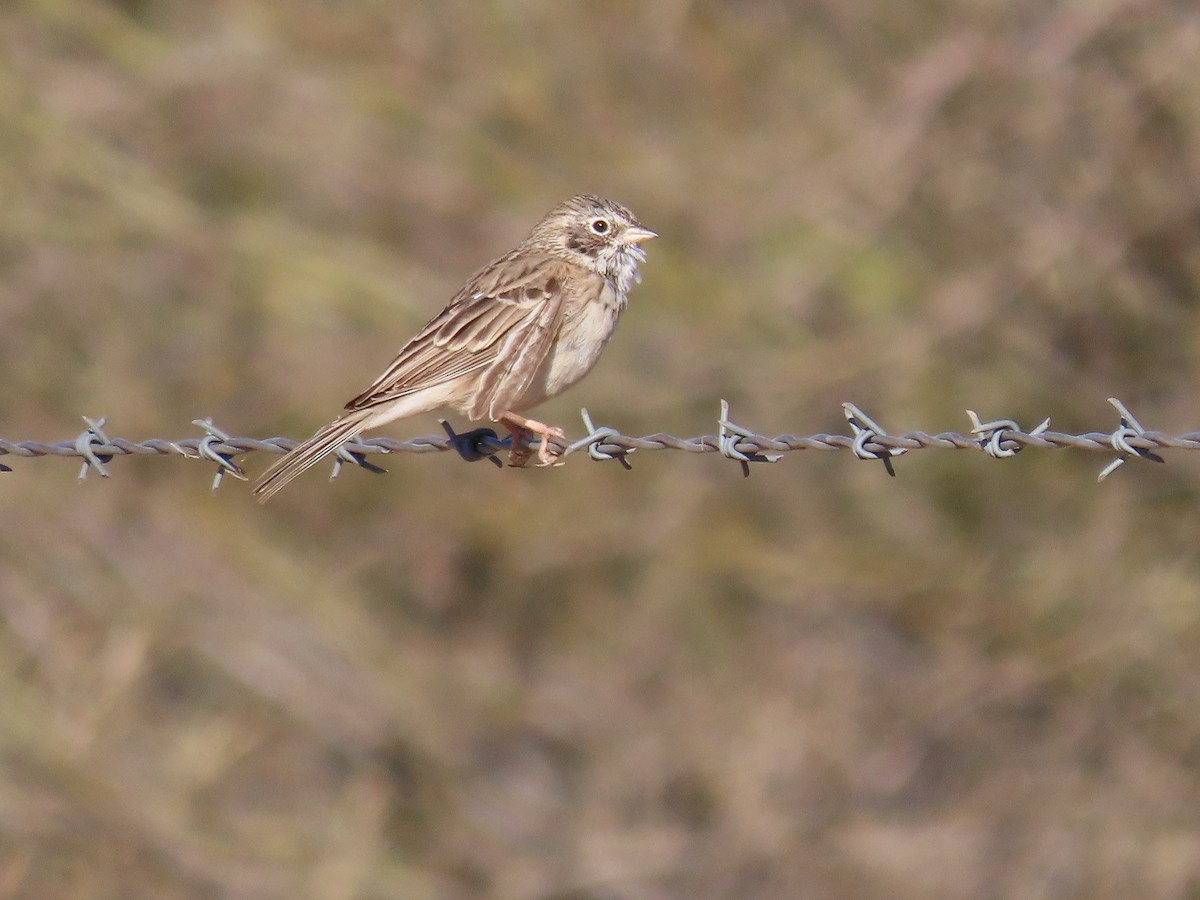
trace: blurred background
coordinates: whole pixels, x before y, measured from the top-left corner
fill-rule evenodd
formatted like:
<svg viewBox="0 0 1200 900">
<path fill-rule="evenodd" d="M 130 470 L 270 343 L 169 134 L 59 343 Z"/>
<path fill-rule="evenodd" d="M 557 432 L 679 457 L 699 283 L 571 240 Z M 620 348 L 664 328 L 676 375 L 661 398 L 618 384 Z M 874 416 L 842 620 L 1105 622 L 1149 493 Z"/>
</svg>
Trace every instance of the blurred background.
<svg viewBox="0 0 1200 900">
<path fill-rule="evenodd" d="M 175 458 L 123 458 L 80 485 L 77 461 L 7 459 L 0 500 L 0 898 L 476 898 L 1200 897 L 1200 460 L 1172 452 L 1165 467 L 1134 461 L 1097 486 L 1102 455 L 1034 450 L 1008 461 L 933 449 L 899 460 L 897 479 L 846 454 L 797 453 L 751 474 L 716 456 L 638 453 L 631 472 L 579 458 L 556 470 L 501 470 L 440 455 L 390 457 L 387 476 L 309 474 L 262 509 L 239 482 L 210 493 L 211 466 Z M 360 391 L 477 267 L 512 246 L 549 206 L 580 190 L 615 196 L 659 232 L 621 328 L 592 376 L 539 412 L 580 436 L 579 406 L 627 433 L 711 434 L 724 396 L 735 420 L 764 433 L 847 432 L 838 404 L 852 399 L 890 430 L 968 430 L 964 409 L 1069 431 L 1112 430 L 1115 394 L 1151 429 L 1200 430 L 1200 12 L 1190 0 L 920 0 L 425 3 L 11 0 L 0 10 L 0 434 L 9 440 L 68 438 L 102 415 L 112 436 L 186 438 L 203 415 L 235 435 L 305 437 Z M 395 438 L 438 432 L 433 414 L 388 428 Z"/>
</svg>

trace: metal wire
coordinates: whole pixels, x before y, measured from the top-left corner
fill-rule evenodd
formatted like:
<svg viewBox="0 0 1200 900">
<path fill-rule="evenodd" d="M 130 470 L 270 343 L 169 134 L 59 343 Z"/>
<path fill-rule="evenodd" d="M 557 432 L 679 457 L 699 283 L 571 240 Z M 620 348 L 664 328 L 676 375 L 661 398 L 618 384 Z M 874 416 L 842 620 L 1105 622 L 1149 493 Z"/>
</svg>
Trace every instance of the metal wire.
<svg viewBox="0 0 1200 900">
<path fill-rule="evenodd" d="M 883 462 L 889 474 L 895 475 L 893 460 L 907 452 L 933 448 L 981 451 L 996 459 L 1008 458 L 1026 448 L 1080 449 L 1114 455 L 1099 475 L 1101 482 L 1128 459 L 1137 458 L 1162 463 L 1158 450 L 1200 450 L 1200 431 L 1176 436 L 1145 429 L 1117 398 L 1108 398 L 1118 413 L 1119 424 L 1113 431 L 1076 434 L 1049 431 L 1049 418 L 1027 432 L 1011 419 L 982 422 L 974 411 L 967 411 L 972 427 L 968 435 L 950 431 L 931 434 L 920 430 L 891 435 L 852 402 L 842 407 L 852 433 L 766 436 L 731 422 L 727 402 L 722 401 L 717 433 L 686 438 L 660 432 L 641 436 L 629 436 L 610 426 L 596 426 L 585 408 L 581 415 L 587 435 L 571 443 L 557 442 L 563 460 L 584 451 L 594 461 L 615 461 L 630 469 L 629 457 L 637 451 L 676 450 L 694 453 L 717 453 L 738 463 L 748 476 L 751 463 L 777 463 L 786 453 L 806 450 L 851 451 L 856 458 Z M 36 458 L 53 456 L 81 458 L 80 480 L 92 471 L 109 478 L 107 465 L 114 457 L 134 455 L 170 455 L 205 460 L 218 466 L 213 485 L 215 491 L 225 474 L 244 480 L 246 476 L 232 459 L 253 452 L 285 453 L 299 442 L 286 437 L 254 438 L 230 436 L 207 419 L 193 420 L 205 433 L 199 436 L 172 440 L 153 438 L 140 441 L 109 437 L 105 431 L 106 420 L 84 418 L 87 428 L 75 438 L 54 442 L 0 440 L 0 457 Z M 373 454 L 454 452 L 467 461 L 486 459 L 500 466 L 497 455 L 509 448 L 510 440 L 485 427 L 458 434 L 443 420 L 446 436 L 432 435 L 401 440 L 385 437 L 359 438 L 343 446 L 334 457 L 334 477 L 347 462 L 378 472 L 386 471 L 365 458 Z M 13 471 L 0 463 L 0 473 Z"/>
</svg>

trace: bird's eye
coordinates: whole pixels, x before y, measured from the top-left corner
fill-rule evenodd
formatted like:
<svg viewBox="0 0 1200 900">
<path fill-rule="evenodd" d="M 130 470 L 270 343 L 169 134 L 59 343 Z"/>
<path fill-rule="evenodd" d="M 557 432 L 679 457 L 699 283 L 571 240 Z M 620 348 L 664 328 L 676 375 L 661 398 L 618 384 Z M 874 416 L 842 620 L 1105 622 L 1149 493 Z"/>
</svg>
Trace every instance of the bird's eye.
<svg viewBox="0 0 1200 900">
<path fill-rule="evenodd" d="M 596 218 L 591 223 L 591 228 L 595 234 L 604 234 L 608 232 L 610 226 L 608 221 L 603 218 Z"/>
</svg>

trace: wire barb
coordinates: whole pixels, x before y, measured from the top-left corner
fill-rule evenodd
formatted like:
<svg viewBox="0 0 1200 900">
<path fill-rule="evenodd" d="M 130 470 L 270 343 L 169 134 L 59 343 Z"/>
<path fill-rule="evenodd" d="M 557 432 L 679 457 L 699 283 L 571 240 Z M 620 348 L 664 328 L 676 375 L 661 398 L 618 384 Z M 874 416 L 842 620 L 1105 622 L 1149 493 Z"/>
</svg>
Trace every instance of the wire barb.
<svg viewBox="0 0 1200 900">
<path fill-rule="evenodd" d="M 896 473 L 892 461 L 892 457 L 897 457 L 907 452 L 909 448 L 887 447 L 878 443 L 877 438 L 889 436 L 885 430 L 853 403 L 842 403 L 846 418 L 854 433 L 852 448 L 854 455 L 860 459 L 881 459 L 889 476 L 895 477 Z M 868 443 L 880 446 L 880 450 L 867 450 Z"/>
<path fill-rule="evenodd" d="M 495 454 L 510 447 L 512 438 L 500 439 L 497 433 L 490 428 L 480 427 L 464 433 L 457 433 L 446 419 L 440 419 L 439 422 L 447 434 L 450 445 L 464 461 L 473 462 L 486 459 L 499 468 L 504 468 L 502 463 Z"/>
<path fill-rule="evenodd" d="M 218 468 L 214 476 L 211 489 L 215 494 L 225 475 L 229 474 L 241 481 L 248 481 L 247 476 L 241 468 L 232 462 L 233 453 L 216 451 L 213 444 L 224 444 L 230 441 L 230 436 L 214 425 L 211 418 L 194 419 L 192 423 L 204 429 L 206 433 L 199 441 L 196 447 L 195 458 L 202 458 L 218 463 Z"/>
<path fill-rule="evenodd" d="M 564 457 L 586 446 L 589 457 L 594 461 L 617 460 L 626 471 L 632 470 L 632 466 L 627 457 L 638 449 L 616 447 L 612 450 L 601 450 L 601 445 L 606 443 L 608 439 L 621 436 L 617 429 L 606 426 L 598 428 L 593 424 L 589 411 L 585 408 L 581 408 L 581 417 L 588 434 L 583 438 L 569 445 L 562 455 Z"/>
<path fill-rule="evenodd" d="M 334 451 L 331 472 L 328 480 L 332 481 L 338 477 L 344 464 L 351 464 L 364 469 L 374 474 L 387 474 L 388 470 L 367 460 L 363 450 L 355 449 L 363 443 L 356 439 L 340 446 Z"/>
<path fill-rule="evenodd" d="M 1014 420 L 1004 419 L 983 423 L 974 410 L 966 410 L 967 414 L 972 424 L 971 433 L 979 435 L 980 447 L 992 457 L 997 459 L 1013 457 L 1027 445 L 1014 441 L 1006 441 L 1010 433 L 1015 434 L 1025 434 L 1032 437 L 1039 437 L 1047 431 L 1051 420 L 1047 417 L 1031 431 L 1025 433 Z"/>
<path fill-rule="evenodd" d="M 106 453 L 97 453 L 93 450 L 94 446 L 109 446 L 111 442 L 103 430 L 106 423 L 104 416 L 95 421 L 85 416 L 83 419 L 88 428 L 75 439 L 75 450 L 84 459 L 77 480 L 81 482 L 86 479 L 88 472 L 93 469 L 105 478 L 111 477 L 104 466 L 112 459 L 112 454 Z"/>
<path fill-rule="evenodd" d="M 1122 455 L 1116 458 L 1099 473 L 1097 480 L 1102 482 L 1128 459 L 1138 457 L 1160 463 L 1166 463 L 1161 456 L 1147 448 L 1133 446 L 1129 439 L 1143 437 L 1149 433 L 1118 398 L 1111 397 L 1107 400 L 1118 412 L 1120 419 L 1119 427 L 1113 431 L 1110 439 L 1113 450 Z"/>
<path fill-rule="evenodd" d="M 750 475 L 750 462 L 771 463 L 778 462 L 782 457 L 781 453 L 760 454 L 756 440 L 759 435 L 729 420 L 729 403 L 723 398 L 720 403 L 718 442 L 719 451 L 724 457 L 739 461 L 744 478 Z M 739 449 L 738 444 L 745 442 L 755 445 L 752 450 L 744 451 Z"/>
</svg>

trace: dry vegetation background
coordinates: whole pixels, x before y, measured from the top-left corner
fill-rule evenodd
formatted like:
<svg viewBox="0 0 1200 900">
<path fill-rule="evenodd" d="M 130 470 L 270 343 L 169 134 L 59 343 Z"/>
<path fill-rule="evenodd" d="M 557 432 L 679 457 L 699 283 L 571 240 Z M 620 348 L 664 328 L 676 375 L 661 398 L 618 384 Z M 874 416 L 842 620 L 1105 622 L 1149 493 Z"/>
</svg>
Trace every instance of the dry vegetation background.
<svg viewBox="0 0 1200 900">
<path fill-rule="evenodd" d="M 1099 455 L 1030 451 L 1006 463 L 935 450 L 903 458 L 897 480 L 844 454 L 800 453 L 743 481 L 736 466 L 713 456 L 639 454 L 633 472 L 576 459 L 559 470 L 502 471 L 444 456 L 394 457 L 387 476 L 304 477 L 264 510 L 236 483 L 209 494 L 211 467 L 178 459 L 122 459 L 79 486 L 70 460 L 14 460 L 0 490 L 0 897 L 373 898 L 1200 897 L 1200 461 L 1176 452 L 1165 467 L 1133 462 L 1098 487 Z M 581 189 L 614 195 L 660 232 L 622 328 L 592 377 L 542 411 L 579 435 L 578 406 L 627 432 L 711 433 L 722 396 L 738 421 L 767 433 L 845 431 L 838 403 L 854 399 L 891 429 L 967 429 L 964 409 L 1072 430 L 1112 429 L 1115 393 L 1150 427 L 1177 433 L 1200 429 L 1200 13 L 1192 0 L 689 2 L 196 2 L 8 0 L 0 19 L 0 435 L 62 440 L 100 414 L 121 437 L 185 437 L 203 414 L 234 434 L 304 436 L 332 416 L 478 265 L 510 246 L 548 206 Z M 390 429 L 398 437 L 437 431 L 430 415 Z"/>
</svg>

